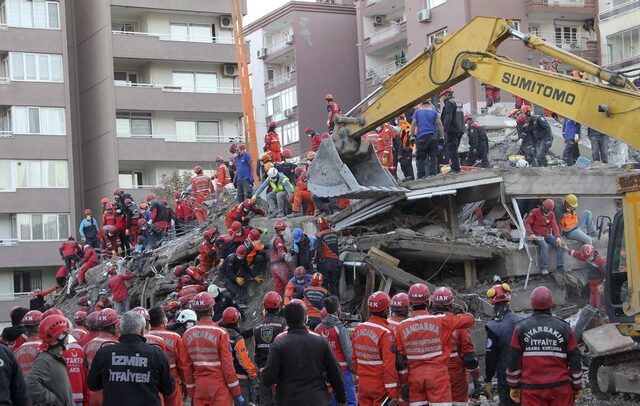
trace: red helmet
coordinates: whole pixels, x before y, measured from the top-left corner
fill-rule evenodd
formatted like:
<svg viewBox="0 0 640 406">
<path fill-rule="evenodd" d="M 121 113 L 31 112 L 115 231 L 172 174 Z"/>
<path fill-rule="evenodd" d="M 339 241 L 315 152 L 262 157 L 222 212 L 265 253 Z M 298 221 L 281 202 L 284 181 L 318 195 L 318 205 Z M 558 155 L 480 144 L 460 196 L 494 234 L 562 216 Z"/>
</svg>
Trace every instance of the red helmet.
<svg viewBox="0 0 640 406">
<path fill-rule="evenodd" d="M 122 193 L 121 189 L 117 188 L 113 190 L 115 191 L 113 193 L 114 197 L 116 195 L 120 195 Z"/>
<path fill-rule="evenodd" d="M 531 294 L 531 299 L 530 301 L 532 309 L 541 310 L 549 309 L 553 304 L 553 299 L 551 290 L 544 286 L 539 286 L 534 289 Z"/>
<path fill-rule="evenodd" d="M 547 209 L 547 210 L 551 211 L 554 209 L 555 205 L 554 201 L 551 199 L 545 199 L 542 204 L 543 208 Z"/>
<path fill-rule="evenodd" d="M 294 273 L 294 277 L 299 279 L 304 277 L 306 274 L 306 270 L 304 266 L 299 266 L 295 268 Z"/>
<path fill-rule="evenodd" d="M 145 319 L 145 320 L 149 321 L 150 320 L 150 316 L 148 310 L 141 306 L 139 306 L 132 309 L 131 310 L 131 311 L 142 314 Z"/>
<path fill-rule="evenodd" d="M 100 204 L 105 205 L 108 203 L 110 203 L 109 199 L 105 197 L 106 198 L 102 198 L 100 201 Z"/>
<path fill-rule="evenodd" d="M 430 295 L 430 291 L 428 287 L 424 284 L 420 283 L 416 283 L 409 288 L 408 292 L 409 300 L 410 304 L 423 305 L 427 305 Z"/>
<path fill-rule="evenodd" d="M 251 207 L 254 204 L 251 201 L 251 199 L 245 199 L 241 204 L 243 209 L 247 209 Z"/>
<path fill-rule="evenodd" d="M 195 172 L 193 173 L 199 174 L 203 172 L 203 168 L 202 167 L 198 165 L 199 166 L 195 166 L 193 170 Z"/>
<path fill-rule="evenodd" d="M 125 198 L 124 203 L 127 206 L 131 205 L 134 202 L 129 198 Z"/>
<path fill-rule="evenodd" d="M 247 252 L 247 248 L 245 245 L 242 245 L 238 246 L 235 252 L 237 257 L 240 259 L 244 258 L 246 256 Z"/>
<path fill-rule="evenodd" d="M 178 265 L 174 267 L 172 272 L 176 278 L 180 277 L 183 275 L 184 275 L 185 270 L 184 266 L 180 265 Z"/>
<path fill-rule="evenodd" d="M 319 216 L 316 220 L 316 227 L 321 230 L 328 228 L 329 228 L 329 223 L 325 216 Z"/>
<path fill-rule="evenodd" d="M 390 306 L 392 311 L 396 312 L 403 311 L 407 311 L 409 307 L 409 298 L 407 294 L 405 293 L 398 293 L 392 297 Z"/>
<path fill-rule="evenodd" d="M 487 291 L 487 296 L 492 304 L 494 305 L 501 302 L 509 302 L 512 300 L 510 295 L 511 289 L 509 285 L 505 283 L 495 285 Z"/>
<path fill-rule="evenodd" d="M 441 97 L 447 93 L 453 93 L 453 89 L 450 87 L 445 89 L 444 89 L 439 92 L 439 97 Z"/>
<path fill-rule="evenodd" d="M 214 226 L 215 227 L 212 227 L 203 234 L 203 237 L 208 240 L 211 240 L 215 238 L 215 237 L 218 233 L 218 228 Z"/>
<path fill-rule="evenodd" d="M 281 295 L 274 291 L 269 291 L 264 295 L 263 302 L 263 307 L 266 309 L 278 309 L 281 307 L 283 300 L 281 296 Z"/>
<path fill-rule="evenodd" d="M 391 299 L 386 292 L 378 291 L 371 294 L 368 299 L 367 304 L 369 311 L 377 313 L 382 312 L 389 308 Z"/>
<path fill-rule="evenodd" d="M 98 320 L 99 312 L 97 311 L 93 311 L 87 315 L 86 323 L 85 323 L 88 328 L 92 330 L 95 330 L 99 328 L 99 324 Z"/>
<path fill-rule="evenodd" d="M 231 226 L 231 231 L 234 233 L 238 233 L 242 231 L 242 225 L 240 222 L 236 221 L 234 221 Z"/>
<path fill-rule="evenodd" d="M 34 326 L 39 325 L 43 318 L 43 313 L 39 311 L 35 310 L 31 310 L 24 314 L 24 315 L 22 319 L 21 324 L 25 326 Z"/>
<path fill-rule="evenodd" d="M 190 295 L 179 297 L 178 301 L 181 306 L 185 306 L 189 304 L 194 296 L 192 293 L 191 295 Z"/>
<path fill-rule="evenodd" d="M 170 311 L 174 311 L 179 309 L 180 308 L 180 304 L 179 302 L 174 300 L 175 301 L 171 301 L 161 307 L 164 312 Z"/>
<path fill-rule="evenodd" d="M 520 109 L 516 108 L 515 108 L 510 111 L 509 116 L 511 118 L 515 118 L 521 111 Z"/>
<path fill-rule="evenodd" d="M 104 328 L 115 325 L 119 322 L 119 317 L 115 310 L 110 308 L 106 308 L 99 311 L 98 318 L 98 323 L 99 327 Z"/>
<path fill-rule="evenodd" d="M 147 195 L 146 200 L 148 202 L 150 202 L 156 198 L 155 194 L 152 193 Z"/>
<path fill-rule="evenodd" d="M 277 127 L 278 125 L 279 124 L 275 121 L 270 121 L 268 125 L 269 129 L 272 129 Z"/>
<path fill-rule="evenodd" d="M 464 122 L 466 123 L 468 121 L 472 119 L 472 115 L 470 114 L 465 114 L 464 117 Z"/>
<path fill-rule="evenodd" d="M 445 287 L 438 287 L 434 292 L 431 298 L 434 305 L 439 306 L 450 306 L 453 302 L 454 297 L 452 292 L 449 288 Z"/>
<path fill-rule="evenodd" d="M 531 114 L 533 111 L 533 107 L 529 105 L 525 105 L 521 107 L 521 109 L 522 113 L 527 114 Z"/>
<path fill-rule="evenodd" d="M 68 320 L 64 316 L 54 315 L 43 320 L 38 329 L 38 332 L 43 344 L 49 345 L 63 342 L 65 338 L 70 332 L 70 328 Z"/>
<path fill-rule="evenodd" d="M 292 157 L 292 153 L 290 149 L 284 149 L 282 152 L 282 158 L 288 159 Z"/>
<path fill-rule="evenodd" d="M 591 257 L 594 253 L 594 248 L 592 245 L 588 244 L 584 244 L 582 247 L 582 253 L 587 257 Z"/>
<path fill-rule="evenodd" d="M 87 216 L 91 216 L 92 214 L 92 213 L 91 209 L 85 209 L 84 211 L 84 215 Z"/>
<path fill-rule="evenodd" d="M 253 229 L 249 232 L 248 239 L 252 241 L 256 241 L 260 238 L 261 234 L 259 230 L 257 229 Z"/>
<path fill-rule="evenodd" d="M 237 152 L 238 148 L 239 147 L 235 144 L 231 144 L 229 148 L 229 153 L 233 154 Z"/>
<path fill-rule="evenodd" d="M 241 315 L 239 311 L 234 307 L 228 307 L 223 311 L 222 318 L 223 324 L 228 325 L 233 325 L 238 323 L 240 319 Z"/>
<path fill-rule="evenodd" d="M 313 129 L 310 127 L 306 127 L 304 133 L 307 135 L 311 134 L 312 131 L 313 133 Z"/>
<path fill-rule="evenodd" d="M 87 318 L 87 312 L 83 311 L 77 311 L 74 315 L 74 321 L 76 324 L 84 322 Z"/>
<path fill-rule="evenodd" d="M 316 272 L 312 275 L 311 280 L 311 284 L 317 286 L 321 286 L 323 282 L 324 279 L 322 274 L 318 272 Z"/>
<path fill-rule="evenodd" d="M 241 152 L 246 150 L 246 146 L 243 144 L 239 144 L 238 147 L 238 151 Z"/>
<path fill-rule="evenodd" d="M 264 164 L 268 162 L 273 160 L 273 159 L 272 155 L 268 152 L 265 152 L 260 155 L 260 161 Z"/>
<path fill-rule="evenodd" d="M 224 160 L 222 156 L 218 156 L 215 158 L 215 162 L 217 163 L 221 163 L 225 161 Z"/>
<path fill-rule="evenodd" d="M 527 121 L 527 116 L 524 114 L 518 114 L 517 119 L 516 117 L 517 126 L 522 127 L 524 126 Z"/>
<path fill-rule="evenodd" d="M 42 314 L 42 318 L 44 319 L 48 317 L 53 315 L 57 315 L 64 316 L 64 313 L 60 310 L 55 308 L 51 308 L 47 310 Z"/>
<path fill-rule="evenodd" d="M 182 275 L 180 278 L 180 282 L 184 285 L 188 285 L 193 284 L 193 280 L 191 276 L 189 275 Z"/>
<path fill-rule="evenodd" d="M 175 200 L 179 199 L 181 197 L 181 193 L 177 191 L 175 191 L 174 193 L 173 191 L 173 196 Z"/>
<path fill-rule="evenodd" d="M 275 231 L 283 231 L 287 228 L 287 224 L 284 221 L 280 220 L 276 220 L 274 224 L 274 227 Z"/>
<path fill-rule="evenodd" d="M 85 296 L 83 296 L 78 299 L 77 304 L 82 307 L 90 306 L 90 301 L 89 297 Z"/>
<path fill-rule="evenodd" d="M 209 293 L 205 292 L 201 292 L 196 294 L 191 301 L 191 306 L 193 310 L 198 311 L 205 311 L 211 309 L 214 305 L 215 302 L 213 298 Z"/>
<path fill-rule="evenodd" d="M 333 100 L 333 98 L 334 98 L 332 94 L 329 93 L 325 95 L 325 100 Z"/>
</svg>

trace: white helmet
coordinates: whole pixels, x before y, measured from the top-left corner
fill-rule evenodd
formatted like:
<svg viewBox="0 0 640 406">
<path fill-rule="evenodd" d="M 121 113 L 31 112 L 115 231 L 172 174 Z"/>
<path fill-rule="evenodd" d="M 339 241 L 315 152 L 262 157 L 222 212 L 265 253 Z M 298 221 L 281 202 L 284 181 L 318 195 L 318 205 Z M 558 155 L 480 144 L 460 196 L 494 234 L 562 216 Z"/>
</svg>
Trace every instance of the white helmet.
<svg viewBox="0 0 640 406">
<path fill-rule="evenodd" d="M 219 294 L 222 290 L 221 288 L 214 284 L 210 284 L 207 289 L 207 292 L 215 299 Z"/>
<path fill-rule="evenodd" d="M 276 178 L 278 175 L 278 170 L 275 168 L 270 168 L 267 173 L 268 177 L 272 178 Z"/>
<path fill-rule="evenodd" d="M 515 167 L 516 166 L 518 168 L 524 168 L 529 166 L 529 164 L 526 160 L 522 159 L 519 159 L 516 163 Z"/>
<path fill-rule="evenodd" d="M 196 314 L 193 310 L 189 309 L 186 309 L 181 311 L 179 315 L 177 316 L 176 320 L 178 323 L 183 324 L 189 322 L 197 322 L 197 318 Z"/>
</svg>

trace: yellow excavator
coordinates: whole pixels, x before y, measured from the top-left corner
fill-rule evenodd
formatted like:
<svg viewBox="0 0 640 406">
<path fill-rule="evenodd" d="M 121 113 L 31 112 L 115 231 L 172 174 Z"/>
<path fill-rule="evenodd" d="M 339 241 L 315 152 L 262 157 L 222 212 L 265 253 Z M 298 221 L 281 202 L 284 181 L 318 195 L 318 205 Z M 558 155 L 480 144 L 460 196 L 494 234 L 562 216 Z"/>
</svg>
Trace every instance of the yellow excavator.
<svg viewBox="0 0 640 406">
<path fill-rule="evenodd" d="M 406 192 L 380 163 L 370 142 L 361 141 L 362 136 L 440 91 L 471 77 L 483 83 L 489 84 L 611 136 L 640 150 L 640 94 L 631 81 L 623 75 L 610 71 L 545 42 L 539 37 L 517 31 L 509 20 L 493 17 L 477 17 L 454 34 L 436 39 L 432 45 L 383 83 L 381 87 L 343 116 L 338 117 L 332 137 L 323 141 L 309 169 L 308 187 L 315 196 L 336 197 L 371 198 Z M 609 238 L 605 291 L 608 316 L 620 335 L 640 339 L 640 173 L 631 173 L 618 178 L 618 190 L 622 195 L 622 209 L 613 220 Z M 640 347 L 636 345 L 616 353 L 602 354 L 592 359 L 589 374 L 592 392 L 600 398 L 616 392 L 640 393 L 640 384 L 615 386 L 619 375 L 626 373 L 626 382 L 640 381 Z M 498 45 L 510 38 L 519 39 L 528 47 L 561 61 L 594 77 L 599 83 L 584 80 L 515 62 L 497 53 Z"/>
</svg>

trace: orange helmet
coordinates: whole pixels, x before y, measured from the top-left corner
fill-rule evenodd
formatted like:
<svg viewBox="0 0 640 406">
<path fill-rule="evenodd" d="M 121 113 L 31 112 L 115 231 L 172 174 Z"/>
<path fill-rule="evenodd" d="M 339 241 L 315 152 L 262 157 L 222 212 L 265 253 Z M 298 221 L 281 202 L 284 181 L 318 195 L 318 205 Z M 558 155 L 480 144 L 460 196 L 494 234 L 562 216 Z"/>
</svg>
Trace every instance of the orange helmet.
<svg viewBox="0 0 640 406">
<path fill-rule="evenodd" d="M 193 173 L 199 174 L 203 172 L 203 168 L 202 167 L 198 165 L 199 166 L 195 166 L 193 170 L 195 172 Z"/>
<path fill-rule="evenodd" d="M 315 157 L 316 153 L 313 151 L 309 151 L 306 155 L 306 159 L 309 161 L 313 160 Z"/>
<path fill-rule="evenodd" d="M 264 152 L 266 153 L 261 154 L 260 159 L 261 162 L 263 162 L 263 164 L 267 162 L 272 161 L 273 158 L 269 152 Z"/>
<path fill-rule="evenodd" d="M 319 216 L 316 220 L 316 227 L 321 230 L 325 229 L 329 227 L 329 223 L 325 216 Z"/>
<path fill-rule="evenodd" d="M 110 203 L 109 199 L 105 197 L 101 199 L 100 202 L 103 205 L 108 204 L 106 203 Z"/>
<path fill-rule="evenodd" d="M 468 121 L 472 119 L 472 115 L 470 114 L 465 114 L 464 117 L 464 122 L 466 123 Z"/>
<path fill-rule="evenodd" d="M 333 100 L 333 98 L 334 98 L 332 94 L 329 93 L 325 95 L 325 100 Z"/>
<path fill-rule="evenodd" d="M 292 153 L 290 149 L 284 149 L 282 152 L 282 157 L 286 159 L 288 159 L 292 157 Z"/>
<path fill-rule="evenodd" d="M 321 286 L 324 280 L 322 273 L 316 272 L 312 275 L 311 280 L 311 284 L 317 286 Z"/>
<path fill-rule="evenodd" d="M 275 121 L 270 121 L 269 124 L 269 129 L 272 129 L 277 127 L 278 125 L 279 124 Z"/>
<path fill-rule="evenodd" d="M 44 345 L 50 346 L 51 345 L 57 345 L 63 342 L 70 331 L 70 326 L 68 321 L 64 316 L 54 315 L 48 318 L 43 320 L 38 329 L 38 333 Z"/>
</svg>

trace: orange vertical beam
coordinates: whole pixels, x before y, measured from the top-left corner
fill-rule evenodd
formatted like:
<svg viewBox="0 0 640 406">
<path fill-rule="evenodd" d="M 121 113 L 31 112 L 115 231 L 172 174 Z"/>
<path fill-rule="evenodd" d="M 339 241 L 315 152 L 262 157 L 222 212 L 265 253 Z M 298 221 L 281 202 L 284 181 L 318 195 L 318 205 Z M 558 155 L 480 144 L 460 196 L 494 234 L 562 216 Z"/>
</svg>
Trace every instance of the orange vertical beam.
<svg viewBox="0 0 640 406">
<path fill-rule="evenodd" d="M 241 0 L 231 0 L 233 5 L 233 10 L 232 14 L 234 41 L 238 68 L 243 114 L 243 121 L 245 134 L 245 138 L 248 150 L 254 160 L 258 158 L 258 152 L 256 138 L 256 128 L 255 124 L 253 100 L 251 90 L 247 57 L 246 46 L 244 37 L 242 21 L 243 17 L 241 4 Z"/>
</svg>

